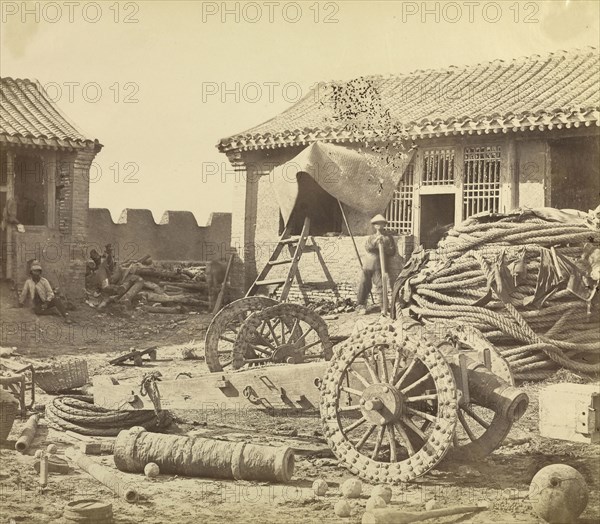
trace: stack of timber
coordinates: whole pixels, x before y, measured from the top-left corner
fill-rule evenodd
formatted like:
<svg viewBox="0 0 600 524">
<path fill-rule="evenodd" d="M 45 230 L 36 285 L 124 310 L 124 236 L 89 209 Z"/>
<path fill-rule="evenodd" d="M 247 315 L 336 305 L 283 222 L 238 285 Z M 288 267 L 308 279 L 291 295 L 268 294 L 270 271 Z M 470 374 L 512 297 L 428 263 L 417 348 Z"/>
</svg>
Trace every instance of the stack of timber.
<svg viewBox="0 0 600 524">
<path fill-rule="evenodd" d="M 151 313 L 165 313 L 178 314 L 193 310 L 207 310 L 210 305 L 210 291 L 206 273 L 209 262 L 194 261 L 194 262 L 169 263 L 153 262 L 149 264 L 134 263 L 120 267 L 123 275 L 117 283 L 103 290 L 102 295 L 98 297 L 99 303 L 95 304 L 90 298 L 87 303 L 99 309 L 103 309 L 110 304 L 118 304 L 128 307 L 141 304 L 142 309 Z"/>
<path fill-rule="evenodd" d="M 162 263 L 157 263 L 150 267 L 136 268 L 135 274 L 144 279 L 144 285 L 139 295 L 146 304 L 142 307 L 147 311 L 153 313 L 180 313 L 190 309 L 196 310 L 209 308 L 209 287 L 206 276 L 207 262 L 196 262 L 190 263 L 182 262 L 178 264 Z"/>
</svg>

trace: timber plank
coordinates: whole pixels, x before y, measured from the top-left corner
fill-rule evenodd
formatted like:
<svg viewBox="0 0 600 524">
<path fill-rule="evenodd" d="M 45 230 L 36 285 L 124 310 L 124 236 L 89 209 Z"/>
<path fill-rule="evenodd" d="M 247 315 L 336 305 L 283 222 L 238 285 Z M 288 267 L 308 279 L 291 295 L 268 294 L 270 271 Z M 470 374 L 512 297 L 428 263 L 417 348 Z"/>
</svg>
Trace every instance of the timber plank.
<svg viewBox="0 0 600 524">
<path fill-rule="evenodd" d="M 265 366 L 243 371 L 226 373 L 211 373 L 191 378 L 182 378 L 178 380 L 162 380 L 157 383 L 162 409 L 213 410 L 217 409 L 298 410 L 319 410 L 320 392 L 317 384 L 325 374 L 327 362 L 321 361 L 301 364 Z M 125 410 L 154 409 L 149 397 L 139 395 L 140 386 L 139 381 L 114 385 L 101 376 L 93 378 L 94 390 L 94 403 L 104 408 Z"/>
</svg>

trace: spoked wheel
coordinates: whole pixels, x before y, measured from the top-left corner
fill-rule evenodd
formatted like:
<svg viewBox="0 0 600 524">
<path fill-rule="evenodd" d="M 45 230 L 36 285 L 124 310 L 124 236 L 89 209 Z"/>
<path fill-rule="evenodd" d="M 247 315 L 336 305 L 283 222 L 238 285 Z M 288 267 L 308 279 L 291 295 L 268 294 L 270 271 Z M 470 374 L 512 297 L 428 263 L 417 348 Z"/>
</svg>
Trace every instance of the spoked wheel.
<svg viewBox="0 0 600 524">
<path fill-rule="evenodd" d="M 510 431 L 513 423 L 512 421 L 491 409 L 478 403 L 478 399 L 471 395 L 468 404 L 463 397 L 459 400 L 457 413 L 458 421 L 453 442 L 454 447 L 451 453 L 456 458 L 472 461 L 479 460 L 487 456 L 500 446 Z M 514 387 L 514 379 L 508 363 L 499 352 L 484 336 L 479 330 L 471 326 L 450 323 L 436 322 L 428 329 L 439 337 L 454 341 L 461 348 L 456 350 L 486 367 L 498 377 L 509 385 Z"/>
<path fill-rule="evenodd" d="M 322 318 L 311 310 L 301 305 L 284 303 L 253 313 L 242 325 L 233 348 L 233 356 L 232 369 L 239 369 L 245 366 L 258 365 L 270 363 L 299 363 L 322 359 L 330 359 L 332 355 L 332 343 L 329 337 L 327 325 Z"/>
<path fill-rule="evenodd" d="M 207 330 L 205 338 L 205 357 L 208 368 L 212 372 L 218 372 L 231 366 L 233 358 L 233 347 L 242 324 L 251 313 L 279 304 L 276 300 L 261 296 L 253 296 L 239 299 L 227 305 L 218 312 L 212 320 Z"/>
<path fill-rule="evenodd" d="M 393 326 L 370 326 L 345 342 L 330 363 L 322 386 L 321 415 L 329 443 L 334 453 L 352 472 L 369 481 L 392 483 L 405 482 L 422 475 L 437 465 L 451 446 L 456 422 L 456 387 L 451 369 L 441 354 L 431 342 L 420 340 L 397 324 Z"/>
<path fill-rule="evenodd" d="M 454 441 L 454 448 L 452 452 L 452 456 L 466 460 L 473 461 L 481 459 L 487 456 L 500 446 L 510 431 L 512 426 L 511 421 L 490 409 L 471 402 L 471 403 L 459 406 L 458 415 L 459 424 L 457 424 Z"/>
</svg>

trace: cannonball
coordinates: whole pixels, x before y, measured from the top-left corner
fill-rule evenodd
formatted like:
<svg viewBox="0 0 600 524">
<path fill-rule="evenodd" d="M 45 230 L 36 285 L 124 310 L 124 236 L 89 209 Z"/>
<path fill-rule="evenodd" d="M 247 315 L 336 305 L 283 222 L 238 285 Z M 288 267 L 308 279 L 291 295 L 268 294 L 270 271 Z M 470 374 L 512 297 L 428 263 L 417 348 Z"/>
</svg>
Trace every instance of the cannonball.
<svg viewBox="0 0 600 524">
<path fill-rule="evenodd" d="M 386 485 L 378 485 L 373 489 L 371 493 L 371 497 L 379 496 L 384 500 L 386 504 L 390 504 L 392 497 L 392 490 L 390 486 Z"/>
<path fill-rule="evenodd" d="M 144 474 L 148 477 L 153 478 L 158 476 L 160 472 L 159 466 L 155 463 L 152 462 L 145 465 L 144 470 Z"/>
<path fill-rule="evenodd" d="M 387 506 L 386 502 L 381 496 L 375 495 L 377 496 L 371 496 L 367 502 L 366 505 L 366 511 L 372 511 L 373 509 L 384 508 Z"/>
<path fill-rule="evenodd" d="M 341 517 L 349 517 L 351 514 L 351 507 L 349 503 L 345 500 L 342 499 L 337 502 L 334 507 L 334 512 L 336 516 Z"/>
<path fill-rule="evenodd" d="M 46 452 L 49 454 L 55 454 L 57 450 L 57 446 L 54 444 L 49 444 L 46 449 Z"/>
<path fill-rule="evenodd" d="M 531 482 L 529 492 L 529 498 L 532 504 L 534 514 L 551 524 L 566 523 L 576 521 L 579 516 L 586 508 L 588 501 L 588 489 L 584 478 L 577 470 L 570 466 L 562 464 L 555 464 L 545 467 L 536 473 Z"/>
<path fill-rule="evenodd" d="M 37 450 L 34 455 L 34 457 L 39 459 L 40 458 L 42 457 L 44 453 L 43 452 L 42 450 Z"/>
<path fill-rule="evenodd" d="M 340 489 L 343 496 L 347 498 L 359 498 L 361 494 L 362 490 L 362 485 L 361 481 L 357 479 L 352 478 L 345 481 L 342 485 Z"/>
<path fill-rule="evenodd" d="M 425 510 L 429 511 L 442 508 L 440 503 L 439 503 L 437 499 L 433 498 L 428 500 L 425 504 Z"/>
<path fill-rule="evenodd" d="M 313 482 L 312 487 L 313 490 L 315 495 L 320 496 L 321 496 L 325 495 L 328 489 L 328 485 L 326 481 L 322 479 L 318 479 Z"/>
</svg>

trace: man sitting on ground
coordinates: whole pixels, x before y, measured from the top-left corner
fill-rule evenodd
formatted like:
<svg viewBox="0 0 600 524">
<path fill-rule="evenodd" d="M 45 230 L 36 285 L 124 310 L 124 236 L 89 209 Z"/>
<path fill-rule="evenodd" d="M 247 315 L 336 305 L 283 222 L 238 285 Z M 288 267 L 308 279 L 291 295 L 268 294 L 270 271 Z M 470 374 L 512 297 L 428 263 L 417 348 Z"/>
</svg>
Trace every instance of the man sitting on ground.
<svg viewBox="0 0 600 524">
<path fill-rule="evenodd" d="M 69 325 L 71 321 L 61 300 L 55 296 L 49 281 L 42 276 L 42 268 L 38 261 L 33 261 L 30 270 L 30 277 L 26 280 L 22 291 L 19 298 L 19 307 L 23 307 L 26 301 L 31 298 L 33 305 L 33 310 L 36 315 L 42 315 L 53 314 L 54 307 Z"/>
</svg>

